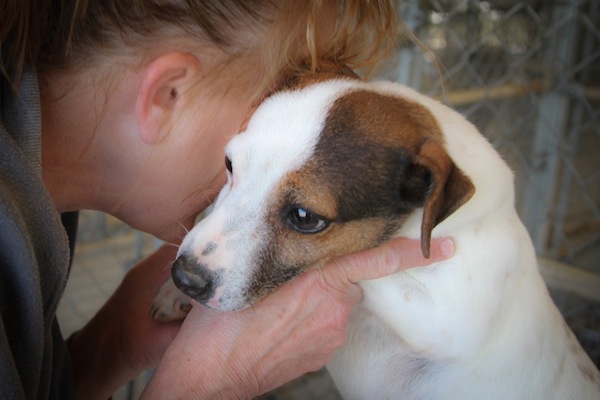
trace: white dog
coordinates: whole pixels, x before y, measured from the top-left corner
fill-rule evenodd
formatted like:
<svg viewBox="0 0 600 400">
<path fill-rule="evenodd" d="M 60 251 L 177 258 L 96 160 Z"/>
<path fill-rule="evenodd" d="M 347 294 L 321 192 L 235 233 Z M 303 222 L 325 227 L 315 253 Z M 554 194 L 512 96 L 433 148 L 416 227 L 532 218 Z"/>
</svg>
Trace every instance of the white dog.
<svg viewBox="0 0 600 400">
<path fill-rule="evenodd" d="M 372 247 L 396 236 L 421 238 L 423 253 L 428 256 L 430 237 L 453 237 L 456 250 L 451 259 L 422 268 L 415 268 L 378 280 L 360 282 L 365 299 L 350 318 L 347 342 L 327 367 L 342 395 L 348 399 L 600 399 L 600 374 L 581 347 L 553 303 L 539 273 L 531 241 L 514 208 L 513 178 L 511 171 L 484 137 L 458 113 L 402 85 L 387 82 L 365 83 L 353 78 L 317 74 L 299 79 L 287 89 L 272 95 L 256 110 L 245 132 L 231 140 L 226 149 L 228 182 L 217 199 L 213 212 L 190 232 L 183 241 L 172 274 L 175 284 L 185 293 L 208 307 L 231 311 L 247 307 L 284 282 L 310 268 L 316 268 L 334 256 Z M 184 315 L 188 307 L 170 281 L 160 292 L 153 313 L 158 318 L 166 319 Z"/>
</svg>

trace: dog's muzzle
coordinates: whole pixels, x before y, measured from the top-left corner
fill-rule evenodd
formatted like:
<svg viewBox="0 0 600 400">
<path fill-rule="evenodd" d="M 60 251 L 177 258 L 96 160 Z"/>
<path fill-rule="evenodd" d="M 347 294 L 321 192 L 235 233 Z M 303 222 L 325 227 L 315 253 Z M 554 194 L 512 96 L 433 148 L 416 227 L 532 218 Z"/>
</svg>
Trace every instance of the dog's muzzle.
<svg viewBox="0 0 600 400">
<path fill-rule="evenodd" d="M 214 271 L 209 270 L 206 266 L 198 262 L 196 257 L 183 254 L 176 259 L 173 265 L 171 273 L 175 285 L 184 293 L 202 304 L 206 304 L 213 296 L 216 288 L 220 285 L 218 274 Z"/>
</svg>

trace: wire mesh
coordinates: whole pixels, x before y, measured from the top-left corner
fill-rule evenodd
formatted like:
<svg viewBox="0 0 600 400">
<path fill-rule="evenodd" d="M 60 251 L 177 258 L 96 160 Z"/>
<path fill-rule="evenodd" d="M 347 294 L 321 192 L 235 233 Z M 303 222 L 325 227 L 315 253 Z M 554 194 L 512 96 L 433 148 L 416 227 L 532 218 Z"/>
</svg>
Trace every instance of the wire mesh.
<svg viewBox="0 0 600 400">
<path fill-rule="evenodd" d="M 401 9 L 408 27 L 415 33 L 420 43 L 410 42 L 392 58 L 382 73 L 383 77 L 405 83 L 458 109 L 485 134 L 515 172 L 516 207 L 532 237 L 538 254 L 600 275 L 600 53 L 600 1 L 480 0 L 416 0 L 402 2 Z M 559 307 L 596 363 L 600 363 L 600 323 L 598 302 L 600 295 L 592 301 L 578 295 L 576 286 L 570 291 L 561 290 L 560 283 L 551 291 Z"/>
<path fill-rule="evenodd" d="M 596 1 L 514 1 L 506 0 L 484 1 L 461 1 L 424 0 L 404 2 L 402 8 L 408 24 L 429 51 L 410 45 L 400 51 L 384 72 L 385 77 L 404 82 L 457 108 L 486 135 L 516 172 L 517 207 L 534 240 L 539 254 L 599 272 L 600 246 L 600 128 L 598 121 L 600 110 L 600 3 Z"/>
</svg>

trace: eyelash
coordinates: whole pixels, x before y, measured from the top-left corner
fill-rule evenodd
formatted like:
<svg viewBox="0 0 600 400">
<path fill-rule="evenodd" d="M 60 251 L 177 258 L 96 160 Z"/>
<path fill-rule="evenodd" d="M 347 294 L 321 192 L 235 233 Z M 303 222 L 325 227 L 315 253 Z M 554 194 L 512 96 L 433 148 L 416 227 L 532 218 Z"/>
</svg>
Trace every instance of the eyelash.
<svg viewBox="0 0 600 400">
<path fill-rule="evenodd" d="M 232 163 L 229 157 L 227 155 L 225 158 L 225 165 L 227 170 L 232 174 L 233 172 L 233 168 Z"/>
</svg>

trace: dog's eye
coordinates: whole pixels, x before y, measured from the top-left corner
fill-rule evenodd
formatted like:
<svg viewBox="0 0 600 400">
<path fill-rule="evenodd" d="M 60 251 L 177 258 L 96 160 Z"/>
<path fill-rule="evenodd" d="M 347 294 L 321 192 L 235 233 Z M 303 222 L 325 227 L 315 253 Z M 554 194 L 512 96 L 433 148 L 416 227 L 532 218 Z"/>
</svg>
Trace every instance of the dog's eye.
<svg viewBox="0 0 600 400">
<path fill-rule="evenodd" d="M 299 232 L 304 233 L 316 233 L 325 229 L 330 223 L 320 216 L 310 211 L 300 207 L 292 207 L 287 216 L 287 220 L 290 226 Z"/>
<path fill-rule="evenodd" d="M 232 167 L 232 163 L 229 157 L 227 155 L 225 158 L 225 165 L 230 174 L 231 173 L 232 173 L 233 168 Z"/>
</svg>

